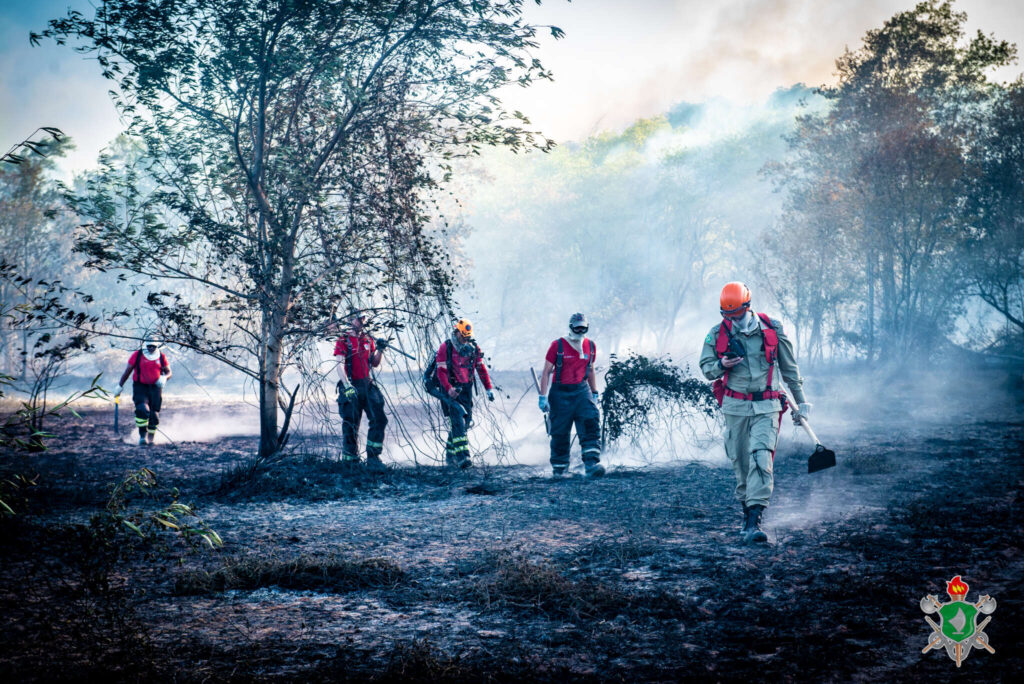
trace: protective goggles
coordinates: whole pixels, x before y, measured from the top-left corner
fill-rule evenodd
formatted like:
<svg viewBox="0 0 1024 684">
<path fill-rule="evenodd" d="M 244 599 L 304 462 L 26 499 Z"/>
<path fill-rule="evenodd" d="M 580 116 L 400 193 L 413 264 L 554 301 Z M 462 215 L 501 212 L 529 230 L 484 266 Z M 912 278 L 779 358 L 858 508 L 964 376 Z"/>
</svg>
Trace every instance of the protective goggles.
<svg viewBox="0 0 1024 684">
<path fill-rule="evenodd" d="M 571 326 L 570 329 L 573 333 L 580 334 L 586 333 L 590 327 L 587 326 Z"/>
</svg>

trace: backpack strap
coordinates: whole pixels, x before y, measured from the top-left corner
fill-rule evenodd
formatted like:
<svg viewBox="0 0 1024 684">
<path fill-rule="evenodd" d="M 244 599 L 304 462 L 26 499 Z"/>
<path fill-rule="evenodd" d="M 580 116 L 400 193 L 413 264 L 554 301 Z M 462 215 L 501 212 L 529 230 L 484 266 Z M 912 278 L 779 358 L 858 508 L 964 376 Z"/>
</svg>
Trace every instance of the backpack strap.
<svg viewBox="0 0 1024 684">
<path fill-rule="evenodd" d="M 590 357 L 588 361 L 587 368 L 588 373 L 593 365 L 596 355 L 596 344 L 588 338 L 585 340 L 590 343 Z"/>
<path fill-rule="evenodd" d="M 350 383 L 352 382 L 352 359 L 353 351 L 349 336 L 347 333 L 342 337 L 344 353 L 346 374 Z"/>
<path fill-rule="evenodd" d="M 778 341 L 778 334 L 771 320 L 766 314 L 758 313 L 759 318 L 761 319 L 765 326 L 763 330 L 764 344 L 764 349 L 766 360 L 769 364 L 769 368 L 765 390 L 771 390 L 775 365 L 777 359 Z"/>
<path fill-rule="evenodd" d="M 133 375 L 132 377 L 134 383 L 136 381 L 141 382 L 141 367 L 142 350 L 141 348 L 135 352 L 135 361 L 133 365 Z"/>
<path fill-rule="evenodd" d="M 455 377 L 453 373 L 453 345 L 451 340 L 446 340 L 445 344 L 446 348 L 446 364 L 450 387 L 455 385 Z"/>
<path fill-rule="evenodd" d="M 556 384 L 561 384 L 563 361 L 564 354 L 563 339 L 560 337 L 557 342 L 556 360 L 555 369 L 555 376 L 554 380 Z"/>
</svg>

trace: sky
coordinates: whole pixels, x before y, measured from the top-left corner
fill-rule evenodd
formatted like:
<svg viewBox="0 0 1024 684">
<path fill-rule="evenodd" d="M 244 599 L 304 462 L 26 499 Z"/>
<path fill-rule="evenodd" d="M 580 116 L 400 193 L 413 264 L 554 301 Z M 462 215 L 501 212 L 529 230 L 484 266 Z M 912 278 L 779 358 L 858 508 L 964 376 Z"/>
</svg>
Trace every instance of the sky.
<svg viewBox="0 0 1024 684">
<path fill-rule="evenodd" d="M 639 117 L 660 115 L 679 102 L 723 98 L 742 103 L 761 102 L 771 91 L 798 83 L 817 85 L 833 81 L 834 60 L 847 47 L 856 47 L 864 33 L 912 4 L 912 0 L 633 0 L 546 0 L 540 7 L 528 4 L 527 17 L 532 23 L 560 26 L 568 35 L 558 42 L 545 33 L 537 55 L 555 74 L 555 81 L 525 89 L 515 88 L 504 94 L 507 104 L 526 113 L 536 128 L 557 141 L 578 140 L 602 130 L 619 130 Z M 0 0 L 0 151 L 4 151 L 43 124 L 59 127 L 74 138 L 78 148 L 61 164 L 65 175 L 91 168 L 99 152 L 122 128 L 107 93 L 111 84 L 100 77 L 95 62 L 53 43 L 30 47 L 28 31 L 42 29 L 48 19 L 63 15 L 68 7 L 88 12 L 91 4 L 85 0 Z M 1017 0 L 960 0 L 958 8 L 968 13 L 970 31 L 981 30 L 1024 46 L 1024 15 Z M 1019 64 L 997 77 L 1010 79 L 1020 71 Z"/>
</svg>

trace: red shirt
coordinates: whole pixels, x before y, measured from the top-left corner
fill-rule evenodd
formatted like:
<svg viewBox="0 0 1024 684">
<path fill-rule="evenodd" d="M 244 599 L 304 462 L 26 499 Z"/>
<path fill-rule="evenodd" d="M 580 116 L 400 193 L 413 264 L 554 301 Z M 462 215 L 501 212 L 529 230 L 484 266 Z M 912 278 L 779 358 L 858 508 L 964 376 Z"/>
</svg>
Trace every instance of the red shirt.
<svg viewBox="0 0 1024 684">
<path fill-rule="evenodd" d="M 337 339 L 334 351 L 334 356 L 346 356 L 346 371 L 350 381 L 370 378 L 370 358 L 376 352 L 374 340 L 366 335 L 359 336 L 345 335 Z"/>
<path fill-rule="evenodd" d="M 556 367 L 555 374 L 552 381 L 564 384 L 577 384 L 586 380 L 588 368 L 596 356 L 596 351 L 592 342 L 586 338 L 582 341 L 582 355 L 575 349 L 569 341 L 562 339 L 563 354 L 561 380 L 557 377 L 557 363 L 558 339 L 552 342 L 546 355 L 546 360 Z"/>
<path fill-rule="evenodd" d="M 136 366 L 136 359 L 143 352 L 136 351 L 130 355 L 129 365 L 133 367 L 133 381 L 149 385 L 155 384 L 159 378 L 163 369 L 169 370 L 169 365 L 165 356 L 162 352 L 157 360 L 150 361 L 143 355 Z"/>
<path fill-rule="evenodd" d="M 472 383 L 474 368 L 479 375 L 485 389 L 492 390 L 492 385 L 488 371 L 483 361 L 483 354 L 475 347 L 477 353 L 470 357 L 463 357 L 453 348 L 451 356 L 453 367 L 451 374 L 457 384 L 467 384 Z M 451 388 L 447 366 L 447 345 L 452 343 L 447 341 L 440 345 L 436 357 L 438 382 L 445 391 Z"/>
</svg>

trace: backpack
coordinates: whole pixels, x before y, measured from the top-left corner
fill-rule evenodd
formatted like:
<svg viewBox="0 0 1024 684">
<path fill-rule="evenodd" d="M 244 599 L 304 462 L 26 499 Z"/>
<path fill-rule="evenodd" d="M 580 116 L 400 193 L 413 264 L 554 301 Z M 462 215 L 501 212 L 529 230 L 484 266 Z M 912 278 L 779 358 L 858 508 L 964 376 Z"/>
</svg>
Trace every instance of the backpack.
<svg viewBox="0 0 1024 684">
<path fill-rule="evenodd" d="M 557 342 L 557 346 L 555 367 L 554 382 L 561 385 L 561 380 L 564 352 L 564 338 L 560 337 Z M 590 367 L 593 363 L 596 355 L 596 346 L 594 342 L 588 338 L 584 338 L 583 343 L 589 343 L 590 347 L 590 354 L 587 365 L 587 373 L 589 373 Z M 581 354 L 587 355 L 586 347 L 581 342 Z"/>
<path fill-rule="evenodd" d="M 729 373 L 728 369 L 723 376 L 713 382 L 712 391 L 720 407 L 726 395 L 741 399 L 748 400 L 781 399 L 784 413 L 787 408 L 787 402 L 785 393 L 771 390 L 772 383 L 778 347 L 778 334 L 772 321 L 766 314 L 756 313 L 765 326 L 763 330 L 764 344 L 764 351 L 769 367 L 765 390 L 750 394 L 735 392 L 727 388 Z M 716 340 L 715 350 L 719 360 L 729 351 L 734 341 L 731 334 L 732 321 L 723 318 Z"/>
</svg>

